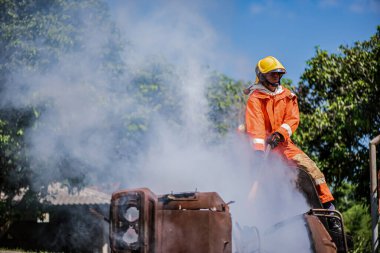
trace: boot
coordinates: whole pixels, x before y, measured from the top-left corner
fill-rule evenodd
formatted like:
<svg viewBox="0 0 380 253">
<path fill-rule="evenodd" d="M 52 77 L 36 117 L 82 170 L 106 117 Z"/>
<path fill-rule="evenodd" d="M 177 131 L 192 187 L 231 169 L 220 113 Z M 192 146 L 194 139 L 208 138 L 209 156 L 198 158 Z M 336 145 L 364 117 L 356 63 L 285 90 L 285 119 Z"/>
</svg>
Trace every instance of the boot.
<svg viewBox="0 0 380 253">
<path fill-rule="evenodd" d="M 329 230 L 333 231 L 334 232 L 340 233 L 342 232 L 342 228 L 341 223 L 337 218 L 331 217 L 333 218 L 328 218 L 328 224 Z"/>
<path fill-rule="evenodd" d="M 338 218 L 332 217 L 330 218 L 328 218 L 328 227 L 331 231 L 340 233 L 342 230 L 342 225 Z M 335 207 L 332 202 L 327 202 L 322 204 L 325 209 L 332 210 L 336 210 Z"/>
</svg>

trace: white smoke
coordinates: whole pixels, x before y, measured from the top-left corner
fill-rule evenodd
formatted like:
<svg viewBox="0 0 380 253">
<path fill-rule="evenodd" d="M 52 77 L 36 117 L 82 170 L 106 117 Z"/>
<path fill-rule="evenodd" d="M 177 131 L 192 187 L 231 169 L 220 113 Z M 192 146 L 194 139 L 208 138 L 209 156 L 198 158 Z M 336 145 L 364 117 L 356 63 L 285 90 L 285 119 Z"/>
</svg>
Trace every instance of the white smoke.
<svg viewBox="0 0 380 253">
<path fill-rule="evenodd" d="M 215 62 L 222 57 L 217 50 L 217 35 L 207 22 L 196 10 L 197 6 L 186 4 L 182 2 L 167 2 L 163 1 L 154 11 L 150 10 L 143 16 L 128 15 L 136 12 L 137 7 L 127 9 L 118 8 L 119 23 L 126 24 L 125 31 L 134 31 L 132 38 L 138 52 L 144 55 L 148 53 L 156 54 L 160 52 L 177 64 L 182 69 L 180 85 L 183 90 L 184 115 L 177 115 L 186 118 L 185 123 L 181 129 L 175 128 L 163 121 L 158 122 L 152 134 L 154 141 L 148 152 L 141 157 L 141 166 L 135 182 L 131 184 L 132 188 L 145 186 L 158 193 L 189 191 L 216 191 L 227 201 L 233 200 L 237 202 L 231 205 L 232 217 L 242 225 L 255 226 L 262 232 L 270 230 L 270 226 L 281 221 L 306 212 L 308 207 L 303 197 L 295 189 L 294 181 L 296 174 L 279 161 L 269 161 L 258 177 L 259 187 L 256 201 L 249 200 L 248 195 L 253 181 L 251 158 L 252 154 L 243 141 L 233 134 L 218 146 L 211 146 L 204 142 L 208 134 L 206 130 L 209 123 L 206 118 L 207 108 L 204 93 L 207 75 L 203 66 Z M 262 236 L 262 249 L 272 252 L 295 252 L 308 252 L 310 247 L 305 226 L 302 221 L 297 223 L 287 224 L 286 228 Z"/>
<path fill-rule="evenodd" d="M 224 56 L 218 49 L 218 34 L 202 15 L 202 2 L 176 1 L 120 1 L 112 6 L 115 20 L 122 36 L 131 43 L 125 52 L 124 60 L 130 75 L 139 72 L 151 57 L 163 56 L 167 61 L 174 65 L 179 78 L 175 80 L 170 80 L 169 84 L 178 89 L 182 107 L 181 115 L 175 115 L 184 123 L 179 127 L 156 116 L 153 128 L 149 134 L 149 147 L 133 165 L 125 153 L 116 160 L 114 153 L 118 138 L 117 132 L 124 130 L 111 127 L 120 125 L 112 115 L 121 115 L 123 111 L 132 114 L 144 106 L 126 93 L 120 93 L 109 89 L 104 73 L 94 71 L 97 69 L 92 60 L 101 50 L 105 36 L 104 31 L 97 32 L 95 27 L 90 27 L 87 50 L 80 53 L 62 58 L 60 64 L 49 74 L 33 74 L 21 71 L 14 74 L 14 85 L 8 87 L 7 100 L 2 102 L 8 106 L 22 107 L 49 103 L 47 110 L 42 113 L 38 121 L 38 131 L 31 129 L 29 133 L 33 146 L 32 155 L 51 164 L 51 173 L 69 173 L 58 172 L 56 168 L 58 157 L 66 152 L 72 157 L 91 168 L 91 174 L 95 174 L 104 181 L 120 181 L 128 187 L 148 187 L 157 193 L 189 191 L 217 191 L 226 202 L 232 200 L 237 202 L 230 206 L 233 220 L 244 226 L 256 226 L 262 235 L 261 246 L 268 252 L 303 252 L 310 247 L 307 240 L 304 225 L 299 223 L 289 232 L 289 226 L 272 233 L 265 234 L 273 224 L 306 212 L 308 207 L 303 197 L 295 189 L 294 183 L 295 173 L 275 159 L 262 166 L 257 158 L 252 165 L 251 151 L 243 140 L 231 133 L 224 142 L 217 145 L 208 144 L 207 139 L 212 133 L 208 132 L 209 126 L 207 101 L 204 95 L 209 72 Z M 255 200 L 249 200 L 248 195 L 255 179 L 259 185 Z M 85 170 L 84 175 L 87 184 L 97 184 L 100 180 L 87 175 Z M 69 72 L 71 76 L 78 76 L 79 81 L 67 78 Z M 301 239 L 305 243 L 299 251 Z M 129 80 L 131 76 L 126 75 L 124 80 Z M 27 81 L 28 88 L 23 87 Z"/>
</svg>

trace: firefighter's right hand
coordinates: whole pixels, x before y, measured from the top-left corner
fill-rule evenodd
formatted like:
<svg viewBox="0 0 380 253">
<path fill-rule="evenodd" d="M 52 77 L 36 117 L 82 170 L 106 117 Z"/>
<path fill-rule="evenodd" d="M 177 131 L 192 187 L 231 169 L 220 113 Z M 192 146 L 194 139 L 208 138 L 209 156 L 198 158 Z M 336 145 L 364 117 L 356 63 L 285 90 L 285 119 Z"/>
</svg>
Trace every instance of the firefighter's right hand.
<svg viewBox="0 0 380 253">
<path fill-rule="evenodd" d="M 271 148 L 272 149 L 273 149 L 278 146 L 279 143 L 284 142 L 285 139 L 284 138 L 280 133 L 276 132 L 275 132 L 269 136 L 266 141 L 269 146 L 270 144 Z"/>
</svg>

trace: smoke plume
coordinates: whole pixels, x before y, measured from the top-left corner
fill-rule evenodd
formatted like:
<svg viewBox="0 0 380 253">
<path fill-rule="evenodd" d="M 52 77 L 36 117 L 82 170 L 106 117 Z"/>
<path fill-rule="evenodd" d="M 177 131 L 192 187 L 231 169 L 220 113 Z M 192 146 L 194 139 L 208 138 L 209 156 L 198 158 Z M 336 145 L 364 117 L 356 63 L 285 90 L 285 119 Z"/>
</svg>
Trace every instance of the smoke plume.
<svg viewBox="0 0 380 253">
<path fill-rule="evenodd" d="M 210 70 L 218 67 L 220 62 L 225 56 L 218 48 L 220 38 L 202 12 L 203 1 L 116 1 L 111 3 L 111 13 L 123 40 L 128 42 L 122 56 L 124 71 L 120 79 L 110 84 L 106 71 L 99 71 L 98 55 L 103 50 L 111 31 L 99 30 L 88 23 L 85 31 L 84 50 L 66 55 L 47 73 L 31 72 L 26 69 L 14 71 L 13 82 L 6 90 L 6 100 L 2 101 L 3 106 L 19 108 L 45 106 L 37 121 L 38 127 L 29 130 L 27 134 L 31 144 L 31 153 L 36 163 L 43 163 L 50 169 L 42 174 L 39 183 L 48 182 L 51 178 L 66 179 L 81 176 L 88 185 L 111 185 L 118 182 L 121 187 L 148 187 L 157 194 L 187 191 L 217 191 L 225 201 L 236 201 L 230 206 L 233 220 L 242 226 L 256 227 L 260 233 L 261 247 L 268 252 L 303 252 L 309 248 L 303 222 L 294 222 L 291 226 L 272 232 L 270 228 L 273 224 L 306 212 L 308 207 L 303 197 L 295 189 L 295 172 L 288 168 L 278 159 L 272 158 L 264 162 L 254 157 L 244 138 L 230 132 L 222 143 L 214 144 L 208 140 L 212 135 L 207 114 L 209 110 L 205 94 Z M 137 74 L 145 70 L 152 59 L 163 59 L 171 65 L 174 74 L 163 79 L 167 90 L 174 90 L 181 105 L 176 111 L 161 111 L 144 120 L 149 123 L 149 131 L 143 136 L 133 136 L 123 142 L 123 134 L 130 125 L 130 119 L 139 112 L 150 109 L 154 104 L 141 103 L 138 97 L 134 97 L 130 87 Z M 259 182 L 254 200 L 248 198 L 253 181 Z M 136 154 L 126 153 L 133 138 Z M 299 245 L 302 240 L 306 245 Z"/>
</svg>

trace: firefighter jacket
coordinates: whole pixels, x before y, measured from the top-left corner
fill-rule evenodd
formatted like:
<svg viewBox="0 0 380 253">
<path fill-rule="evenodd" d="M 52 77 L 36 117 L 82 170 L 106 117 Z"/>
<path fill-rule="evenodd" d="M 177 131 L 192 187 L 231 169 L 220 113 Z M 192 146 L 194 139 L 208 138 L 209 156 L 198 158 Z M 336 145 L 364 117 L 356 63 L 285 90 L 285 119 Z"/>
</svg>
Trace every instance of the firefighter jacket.
<svg viewBox="0 0 380 253">
<path fill-rule="evenodd" d="M 260 150 L 264 151 L 266 138 L 271 134 L 278 131 L 285 139 L 284 144 L 289 144 L 294 147 L 289 154 L 284 154 L 289 158 L 301 152 L 292 142 L 290 138 L 292 134 L 297 128 L 299 124 L 299 110 L 296 95 L 286 88 L 279 86 L 273 93 L 260 84 L 256 84 L 247 102 L 246 111 L 246 120 L 247 134 L 249 135 L 252 146 L 255 150 Z"/>
</svg>

